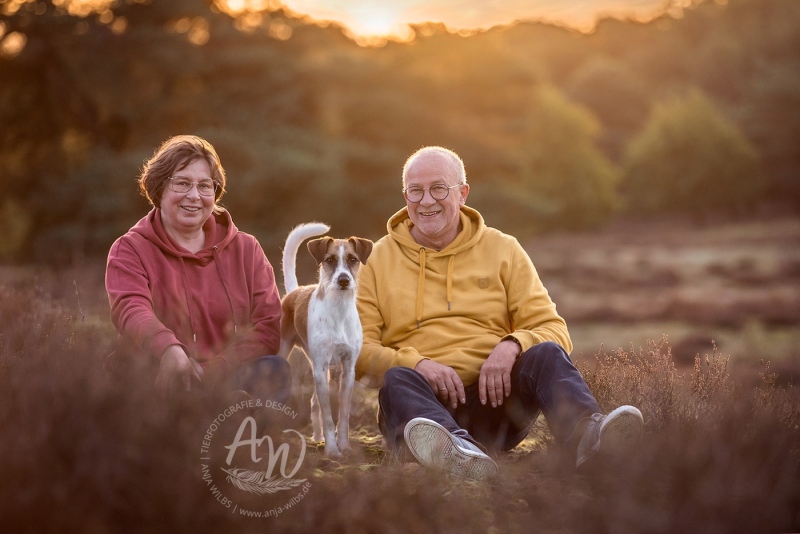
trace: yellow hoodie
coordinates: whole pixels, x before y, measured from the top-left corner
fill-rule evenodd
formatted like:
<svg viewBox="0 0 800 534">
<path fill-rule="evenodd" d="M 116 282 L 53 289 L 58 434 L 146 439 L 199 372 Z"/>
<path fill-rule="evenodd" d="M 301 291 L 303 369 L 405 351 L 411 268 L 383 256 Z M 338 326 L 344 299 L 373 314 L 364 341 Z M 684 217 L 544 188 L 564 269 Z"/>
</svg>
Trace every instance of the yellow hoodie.
<svg viewBox="0 0 800 534">
<path fill-rule="evenodd" d="M 541 342 L 554 341 L 570 353 L 572 345 L 565 322 L 558 314 L 529 257 L 515 238 L 485 225 L 480 212 L 462 205 L 460 216 L 463 229 L 452 243 L 439 252 L 415 243 L 409 231 L 412 225 L 406 207 L 393 215 L 387 224 L 388 234 L 376 243 L 366 265 L 361 270 L 359 276 L 358 309 L 364 332 L 364 342 L 356 367 L 356 378 L 369 387 L 380 387 L 387 369 L 396 366 L 414 368 L 421 359 L 430 359 L 454 369 L 466 386 L 476 382 L 482 365 L 496 345 L 503 339 L 516 338 L 524 351 Z"/>
</svg>

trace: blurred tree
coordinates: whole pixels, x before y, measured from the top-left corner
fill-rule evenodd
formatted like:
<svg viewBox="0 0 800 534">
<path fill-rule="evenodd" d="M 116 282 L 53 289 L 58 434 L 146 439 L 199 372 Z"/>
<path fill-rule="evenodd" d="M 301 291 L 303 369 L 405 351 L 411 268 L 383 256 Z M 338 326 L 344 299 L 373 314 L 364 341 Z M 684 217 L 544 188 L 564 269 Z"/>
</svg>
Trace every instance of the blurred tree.
<svg viewBox="0 0 800 534">
<path fill-rule="evenodd" d="M 320 146 L 313 133 L 314 110 L 308 81 L 302 79 L 300 46 L 270 37 L 266 28 L 252 36 L 234 29 L 231 18 L 211 9 L 205 0 L 112 3 L 113 10 L 75 11 L 64 2 L 27 2 L 14 12 L 0 4 L 0 22 L 5 30 L 25 33 L 26 45 L 15 55 L 0 58 L 0 87 L 0 183 L 14 208 L 27 222 L 16 229 L 12 255 L 17 259 L 61 261 L 106 251 L 114 239 L 147 211 L 146 204 L 137 200 L 135 178 L 144 159 L 167 137 L 181 133 L 208 133 L 210 142 L 225 141 L 227 132 L 238 132 L 237 147 L 223 163 L 233 169 L 250 168 L 263 147 L 256 144 L 261 128 L 278 133 L 267 138 L 274 145 L 285 127 L 303 132 L 286 137 L 302 143 L 292 148 L 303 152 L 304 144 Z M 239 176 L 233 173 L 230 188 L 235 189 Z M 247 225 L 247 218 L 236 222 Z"/>
<path fill-rule="evenodd" d="M 699 212 L 730 208 L 739 208 L 750 205 L 759 198 L 763 190 L 763 183 L 759 174 L 756 151 L 736 126 L 724 117 L 700 91 L 694 89 L 684 97 L 670 99 L 656 106 L 645 128 L 628 146 L 624 159 L 624 189 L 628 212 L 637 213 L 672 212 Z"/>
<path fill-rule="evenodd" d="M 0 207 L 16 221 L 0 244 L 4 260 L 35 260 L 56 254 L 67 261 L 85 254 L 105 254 L 113 238 L 134 223 L 147 209 L 133 182 L 143 161 L 171 134 L 198 133 L 218 147 L 229 176 L 229 191 L 224 200 L 241 229 L 256 233 L 274 259 L 289 228 L 299 222 L 323 218 L 339 234 L 382 235 L 386 218 L 403 204 L 398 191 L 402 162 L 422 145 L 439 144 L 456 150 L 464 158 L 475 195 L 470 198 L 491 224 L 516 232 L 524 228 L 584 227 L 604 221 L 614 209 L 616 170 L 595 147 L 595 141 L 613 159 L 646 122 L 648 110 L 665 96 L 696 86 L 752 139 L 762 156 L 773 198 L 797 198 L 800 157 L 797 152 L 800 45 L 800 3 L 795 0 L 749 0 L 705 1 L 645 23 L 607 19 L 590 35 L 543 23 L 521 23 L 464 37 L 436 24 L 420 26 L 414 42 L 361 49 L 335 26 L 322 28 L 275 9 L 232 15 L 219 0 L 136 0 L 97 2 L 95 11 L 76 8 L 82 2 L 58 0 L 0 0 Z M 716 113 L 717 119 L 685 117 L 688 130 L 717 132 L 701 136 L 707 154 L 723 150 L 708 139 L 728 139 L 727 146 L 744 146 L 718 132 L 737 128 Z M 671 169 L 687 180 L 710 162 L 695 153 L 696 166 L 671 159 Z M 675 178 L 664 166 L 640 192 L 674 187 L 656 180 Z M 724 191 L 741 200 L 756 203 L 741 180 Z M 564 99 L 556 86 L 595 116 Z M 735 171 L 720 178 L 726 183 L 738 176 Z"/>
<path fill-rule="evenodd" d="M 528 107 L 520 111 L 520 119 L 523 123 L 524 132 L 515 148 L 517 152 L 518 177 L 504 186 L 506 198 L 513 198 L 527 206 L 533 215 L 532 226 L 547 229 L 558 227 L 577 229 L 591 227 L 605 222 L 617 206 L 615 188 L 619 178 L 619 171 L 593 144 L 599 129 L 597 122 L 589 112 L 569 102 L 558 89 L 550 86 L 543 86 L 532 91 Z"/>
<path fill-rule="evenodd" d="M 598 143 L 612 159 L 617 160 L 623 150 L 625 142 L 642 127 L 650 105 L 650 96 L 643 81 L 625 62 L 600 55 L 588 57 L 587 61 L 571 75 L 565 85 L 565 92 L 573 100 L 591 110 L 604 127 Z"/>
<path fill-rule="evenodd" d="M 792 64 L 767 66 L 751 81 L 750 96 L 743 108 L 741 121 L 745 130 L 759 149 L 762 156 L 763 167 L 770 179 L 768 186 L 768 193 L 771 199 L 789 201 L 800 207 L 800 62 Z"/>
<path fill-rule="evenodd" d="M 536 22 L 527 22 L 523 21 L 487 34 L 486 39 L 492 38 L 500 41 L 510 55 L 514 56 L 526 70 L 536 72 L 538 77 L 551 83 L 560 84 L 584 61 L 586 56 L 591 53 L 590 43 L 582 33 L 559 26 Z"/>
</svg>

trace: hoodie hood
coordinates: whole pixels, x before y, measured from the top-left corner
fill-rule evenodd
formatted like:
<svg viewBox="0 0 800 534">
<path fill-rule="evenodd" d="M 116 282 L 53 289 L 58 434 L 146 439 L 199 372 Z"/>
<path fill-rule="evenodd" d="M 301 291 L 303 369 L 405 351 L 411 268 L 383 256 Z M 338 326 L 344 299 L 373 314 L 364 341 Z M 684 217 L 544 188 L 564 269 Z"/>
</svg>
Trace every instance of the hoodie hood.
<svg viewBox="0 0 800 534">
<path fill-rule="evenodd" d="M 400 245 L 405 255 L 418 265 L 419 271 L 415 310 L 417 326 L 419 329 L 424 310 L 424 296 L 427 264 L 431 260 L 447 257 L 446 278 L 446 297 L 449 311 L 452 304 L 452 287 L 453 273 L 456 254 L 471 248 L 480 240 L 486 230 L 485 222 L 479 212 L 463 205 L 460 210 L 460 222 L 462 228 L 452 243 L 440 251 L 425 247 L 416 242 L 410 232 L 413 224 L 409 216 L 407 208 L 403 208 L 390 218 L 387 224 L 387 229 L 390 237 Z"/>
<path fill-rule="evenodd" d="M 203 267 L 211 263 L 234 239 L 238 232 L 229 213 L 225 211 L 211 216 L 204 224 L 205 242 L 204 247 L 195 254 L 177 245 L 164 228 L 160 208 L 154 208 L 130 230 L 131 233 L 138 234 L 156 246 L 167 255 L 175 257 L 179 260 L 187 315 L 192 332 L 192 341 L 197 342 L 198 321 L 195 313 L 190 305 L 192 294 L 190 276 L 187 270 L 187 264 Z M 215 264 L 218 275 L 234 320 L 232 324 L 235 334 L 238 330 L 238 325 L 235 319 L 236 315 L 227 274 L 224 270 L 222 262 L 216 260 Z"/>
<path fill-rule="evenodd" d="M 129 231 L 140 235 L 155 245 L 167 255 L 198 262 L 202 265 L 206 265 L 213 259 L 214 253 L 225 249 L 233 240 L 239 231 L 234 224 L 230 215 L 227 211 L 214 214 L 204 223 L 203 228 L 206 237 L 204 247 L 196 253 L 192 253 L 177 245 L 168 234 L 163 226 L 160 208 L 154 208 Z"/>
<path fill-rule="evenodd" d="M 460 220 L 462 229 L 453 242 L 440 251 L 424 247 L 416 242 L 409 231 L 413 225 L 406 206 L 392 216 L 387 223 L 387 230 L 390 236 L 401 245 L 407 252 L 415 257 L 421 248 L 425 248 L 428 257 L 439 257 L 457 254 L 473 246 L 479 241 L 486 229 L 484 221 L 480 213 L 473 209 L 466 206 L 460 206 Z"/>
</svg>

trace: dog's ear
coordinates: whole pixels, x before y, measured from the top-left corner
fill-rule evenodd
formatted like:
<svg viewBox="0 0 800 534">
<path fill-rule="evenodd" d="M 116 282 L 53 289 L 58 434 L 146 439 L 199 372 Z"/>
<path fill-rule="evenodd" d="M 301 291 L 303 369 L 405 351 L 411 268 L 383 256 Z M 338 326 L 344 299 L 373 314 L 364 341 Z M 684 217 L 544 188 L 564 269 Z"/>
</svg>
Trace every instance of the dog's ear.
<svg viewBox="0 0 800 534">
<path fill-rule="evenodd" d="M 351 237 L 347 239 L 353 246 L 358 257 L 362 264 L 366 264 L 368 258 L 372 251 L 373 247 L 373 242 L 367 239 L 356 237 Z"/>
<path fill-rule="evenodd" d="M 307 244 L 307 248 L 318 264 L 322 263 L 325 257 L 329 243 L 334 240 L 330 236 L 323 237 L 311 240 Z"/>
</svg>

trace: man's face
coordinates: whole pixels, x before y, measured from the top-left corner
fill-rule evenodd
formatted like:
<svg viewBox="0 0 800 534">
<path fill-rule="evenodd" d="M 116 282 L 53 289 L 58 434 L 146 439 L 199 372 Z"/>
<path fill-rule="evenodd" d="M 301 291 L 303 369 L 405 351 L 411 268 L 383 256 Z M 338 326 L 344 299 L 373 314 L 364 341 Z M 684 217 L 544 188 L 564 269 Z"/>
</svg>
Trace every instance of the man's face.
<svg viewBox="0 0 800 534">
<path fill-rule="evenodd" d="M 430 188 L 438 185 L 453 186 L 459 183 L 457 177 L 448 167 L 444 158 L 435 154 L 418 157 L 407 170 L 405 181 L 405 189 L 420 187 L 424 189 L 423 198 L 418 202 L 410 202 L 407 193 L 405 197 L 410 219 L 416 228 L 411 233 L 416 241 L 422 245 L 440 250 L 452 242 L 458 234 L 460 218 L 460 206 L 465 203 L 470 187 L 466 184 L 450 188 L 446 198 L 438 200 L 432 196 Z"/>
</svg>

